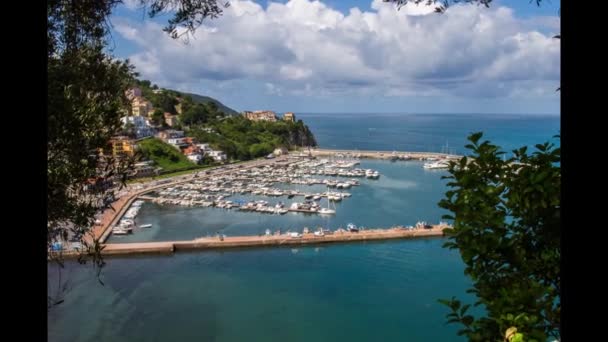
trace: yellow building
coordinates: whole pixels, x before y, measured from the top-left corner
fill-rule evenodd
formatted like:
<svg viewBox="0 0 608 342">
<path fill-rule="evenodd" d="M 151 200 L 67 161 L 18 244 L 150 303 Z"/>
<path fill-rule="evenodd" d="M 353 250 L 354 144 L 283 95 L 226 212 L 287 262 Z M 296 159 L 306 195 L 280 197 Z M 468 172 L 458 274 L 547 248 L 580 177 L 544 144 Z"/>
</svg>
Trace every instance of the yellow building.
<svg viewBox="0 0 608 342">
<path fill-rule="evenodd" d="M 295 114 L 292 112 L 288 112 L 284 114 L 283 119 L 284 121 L 295 122 L 296 120 Z"/>
<path fill-rule="evenodd" d="M 135 116 L 140 116 L 147 117 L 152 111 L 153 107 L 151 103 L 143 98 L 144 97 L 137 97 L 133 99 L 132 104 L 132 114 Z"/>
<path fill-rule="evenodd" d="M 122 136 L 118 136 L 120 137 L 115 137 L 110 140 L 110 144 L 112 149 L 112 154 L 114 157 L 119 156 L 132 156 L 135 154 L 136 146 L 135 142 L 129 138 Z"/>
<path fill-rule="evenodd" d="M 276 122 L 276 116 L 275 112 L 266 110 L 263 111 L 261 110 L 257 111 L 247 111 L 243 112 L 243 114 L 248 120 L 257 121 L 265 121 Z"/>
</svg>

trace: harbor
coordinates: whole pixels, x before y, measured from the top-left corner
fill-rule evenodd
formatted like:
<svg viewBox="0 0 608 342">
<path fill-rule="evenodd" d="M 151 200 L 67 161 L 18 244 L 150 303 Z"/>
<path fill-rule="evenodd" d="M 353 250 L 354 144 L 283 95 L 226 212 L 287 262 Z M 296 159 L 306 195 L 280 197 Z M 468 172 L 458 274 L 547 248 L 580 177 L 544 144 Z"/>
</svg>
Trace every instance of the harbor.
<svg viewBox="0 0 608 342">
<path fill-rule="evenodd" d="M 339 214 L 344 204 L 359 195 L 362 182 L 371 187 L 382 184 L 383 175 L 379 170 L 361 165 L 375 160 L 387 162 L 391 165 L 411 165 L 424 170 L 422 162 L 448 160 L 449 155 L 409 152 L 375 151 L 369 152 L 315 149 L 308 151 L 293 152 L 288 155 L 268 160 L 259 160 L 232 165 L 220 166 L 206 171 L 164 180 L 131 186 L 113 205 L 113 210 L 107 210 L 93 229 L 95 236 L 108 247 L 113 244 L 146 243 L 130 236 L 160 229 L 157 224 L 137 219 L 140 208 L 148 203 L 164 207 L 207 208 L 238 213 L 268 214 L 272 216 L 299 215 L 319 216 L 323 223 L 332 224 L 331 218 Z M 414 224 L 417 220 L 391 222 L 383 227 L 395 227 L 407 224 Z M 303 218 L 299 227 L 292 225 L 283 229 L 301 230 L 309 222 Z M 251 234 L 237 231 L 226 239 L 232 239 Z M 170 236 L 162 240 L 149 241 L 156 243 L 168 241 L 185 241 L 180 239 L 176 240 Z M 404 164 L 386 156 L 407 156 L 399 160 Z M 214 232 L 208 232 L 204 238 L 210 239 Z M 122 239 L 107 241 L 111 235 Z M 421 217 L 430 221 L 440 217 Z M 379 226 L 369 222 L 367 226 Z M 280 227 L 271 225 L 272 230 Z M 352 221 L 360 222 L 354 216 Z M 337 236 L 338 240 L 346 238 Z"/>
</svg>

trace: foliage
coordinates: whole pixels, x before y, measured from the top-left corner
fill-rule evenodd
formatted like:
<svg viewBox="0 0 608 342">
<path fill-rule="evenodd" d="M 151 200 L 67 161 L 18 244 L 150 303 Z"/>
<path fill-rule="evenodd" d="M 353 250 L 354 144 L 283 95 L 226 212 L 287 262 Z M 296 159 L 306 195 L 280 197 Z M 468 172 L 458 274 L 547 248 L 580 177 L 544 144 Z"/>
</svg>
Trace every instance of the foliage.
<svg viewBox="0 0 608 342">
<path fill-rule="evenodd" d="M 182 124 L 187 126 L 199 124 L 206 123 L 211 115 L 206 105 L 200 104 L 195 104 L 190 106 L 186 106 L 186 109 L 183 109 L 182 113 L 180 116 L 180 121 Z"/>
<path fill-rule="evenodd" d="M 388 2 L 395 3 L 399 9 L 409 3 L 412 3 L 418 5 L 422 4 L 428 6 L 435 5 L 435 12 L 442 13 L 448 8 L 450 4 L 463 3 L 482 5 L 486 7 L 489 7 L 493 0 L 383 0 L 384 2 Z M 530 2 L 535 2 L 537 6 L 541 6 L 542 0 L 530 0 Z"/>
<path fill-rule="evenodd" d="M 166 124 L 163 111 L 159 109 L 155 109 L 150 118 L 151 121 L 154 125 L 159 126 L 166 126 Z"/>
<path fill-rule="evenodd" d="M 223 113 L 227 116 L 238 115 L 238 112 L 231 108 L 225 105 L 219 101 L 213 98 L 196 94 L 186 93 L 181 94 L 185 97 L 190 97 L 190 99 L 193 103 L 197 103 L 206 104 L 212 102 L 216 106 L 218 111 Z"/>
<path fill-rule="evenodd" d="M 441 301 L 452 309 L 448 322 L 460 322 L 464 327 L 459 334 L 464 334 L 472 341 L 502 341 L 508 328 L 516 328 L 518 336 L 530 341 L 545 341 L 550 335 L 559 339 L 561 303 L 560 294 L 560 235 L 561 224 L 560 207 L 561 173 L 560 168 L 561 149 L 550 143 L 536 145 L 536 151 L 528 155 L 526 147 L 513 151 L 514 157 L 503 160 L 503 152 L 496 146 L 487 141 L 479 142 L 483 134 L 475 133 L 468 138 L 472 142 L 466 146 L 472 153 L 470 158 L 464 157 L 457 162 L 450 163 L 448 180 L 450 189 L 439 205 L 455 214 L 444 218 L 454 219 L 453 230 L 446 231 L 450 241 L 444 245 L 452 249 L 458 249 L 466 266 L 465 273 L 475 282 L 471 290 L 480 300 L 475 304 L 484 306 L 488 315 L 477 319 L 466 313 L 471 305 L 463 305 L 457 300 Z"/>
<path fill-rule="evenodd" d="M 288 148 L 296 146 L 317 146 L 314 137 L 308 128 L 301 120 L 296 123 L 283 121 L 271 122 L 259 122 L 251 121 L 239 115 L 221 120 L 211 119 L 204 127 L 199 125 L 191 128 L 188 134 L 205 143 L 210 143 L 212 147 L 219 149 L 225 152 L 229 158 L 241 160 L 245 160 L 265 156 L 278 147 L 283 146 Z M 204 128 L 213 128 L 214 133 L 207 132 Z"/>
<path fill-rule="evenodd" d="M 124 93 L 133 76 L 132 67 L 126 62 L 115 60 L 103 52 L 107 30 L 104 20 L 119 1 L 104 0 L 94 1 L 49 0 L 47 4 L 47 236 L 47 248 L 57 240 L 67 241 L 73 236 L 82 238 L 86 253 L 90 253 L 97 265 L 101 265 L 96 241 L 83 238 L 93 222 L 95 213 L 106 206 L 113 199 L 113 193 L 107 189 L 112 182 L 121 184 L 125 179 L 132 160 L 115 160 L 110 157 L 103 157 L 97 152 L 101 149 L 106 149 L 109 139 L 121 129 L 120 118 L 125 111 L 127 102 Z M 56 254 L 49 254 L 52 259 L 59 261 Z M 85 253 L 79 261 L 86 262 Z"/>
<path fill-rule="evenodd" d="M 155 138 L 149 138 L 139 142 L 139 145 L 142 155 L 146 158 L 153 161 L 165 171 L 172 171 L 197 166 L 193 163 L 176 148 L 171 145 L 166 143 L 159 139 Z"/>
<path fill-rule="evenodd" d="M 108 19 L 116 5 L 121 4 L 122 0 L 47 0 L 47 237 L 47 248 L 57 240 L 67 241 L 73 235 L 80 238 L 85 248 L 78 261 L 85 263 L 89 255 L 99 268 L 104 264 L 100 254 L 102 248 L 92 234 L 89 240 L 84 233 L 90 233 L 95 214 L 110 204 L 114 197 L 112 183 L 123 184 L 132 166 L 133 160 L 115 160 L 110 157 L 100 155 L 99 151 L 107 149 L 110 137 L 121 131 L 120 117 L 129 111 L 125 92 L 132 83 L 135 73 L 127 61 L 117 60 L 104 52 L 109 30 Z M 161 14 L 166 9 L 177 9 L 174 18 L 169 21 L 168 32 L 176 33 L 179 25 L 192 32 L 205 18 L 214 18 L 222 13 L 216 0 L 141 0 L 140 4 L 151 7 L 150 16 Z M 61 253 L 49 253 L 49 257 L 62 265 Z M 49 307 L 63 301 L 49 296 Z"/>
</svg>

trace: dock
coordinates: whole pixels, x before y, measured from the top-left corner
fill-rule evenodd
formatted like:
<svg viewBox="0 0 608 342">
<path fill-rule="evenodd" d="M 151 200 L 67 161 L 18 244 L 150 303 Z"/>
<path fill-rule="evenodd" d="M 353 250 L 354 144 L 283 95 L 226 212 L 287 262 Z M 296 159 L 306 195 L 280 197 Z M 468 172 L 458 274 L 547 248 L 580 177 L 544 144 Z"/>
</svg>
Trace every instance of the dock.
<svg viewBox="0 0 608 342">
<path fill-rule="evenodd" d="M 430 158 L 461 158 L 462 156 L 444 153 L 424 152 L 391 151 L 381 151 L 359 150 L 320 149 L 311 149 L 309 153 L 313 156 L 324 157 L 343 157 L 350 158 L 354 157 L 358 158 L 381 159 L 385 159 L 389 160 L 396 156 L 407 156 L 411 160 L 424 160 Z M 305 153 L 308 151 L 301 151 Z"/>
<path fill-rule="evenodd" d="M 407 229 L 403 227 L 396 227 L 385 229 L 367 229 L 356 232 L 336 232 L 322 236 L 317 236 L 312 233 L 306 233 L 299 237 L 292 237 L 286 234 L 278 235 L 246 236 L 220 237 L 207 237 L 183 241 L 128 243 L 122 243 L 104 244 L 101 254 L 105 256 L 127 255 L 170 254 L 175 252 L 193 250 L 210 250 L 236 248 L 248 248 L 263 247 L 316 245 L 320 244 L 374 241 L 418 238 L 441 237 L 445 235 L 444 230 L 452 228 L 445 225 L 436 225 L 428 229 L 421 228 Z M 63 250 L 62 255 L 67 258 L 77 257 L 77 253 Z"/>
</svg>

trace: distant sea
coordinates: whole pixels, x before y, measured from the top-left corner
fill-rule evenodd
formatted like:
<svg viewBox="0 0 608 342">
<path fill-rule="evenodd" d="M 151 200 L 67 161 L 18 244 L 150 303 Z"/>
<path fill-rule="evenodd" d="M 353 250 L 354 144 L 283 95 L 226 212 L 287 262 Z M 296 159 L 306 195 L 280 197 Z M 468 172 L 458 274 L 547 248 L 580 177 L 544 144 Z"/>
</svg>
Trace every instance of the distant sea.
<svg viewBox="0 0 608 342">
<path fill-rule="evenodd" d="M 455 296 L 472 303 L 473 299 L 464 292 L 471 282 L 463 273 L 464 267 L 458 252 L 442 248 L 443 238 L 425 239 L 282 248 L 251 249 L 182 253 L 171 256 L 151 257 L 109 258 L 101 276 L 104 286 L 98 282 L 90 266 L 81 266 L 69 261 L 60 276 L 55 265 L 49 265 L 49 291 L 53 294 L 59 281 L 66 282 L 69 289 L 64 302 L 48 313 L 48 341 L 465 341 L 456 335 L 458 327 L 444 324 L 447 308 L 438 303 L 436 299 Z M 323 225 L 333 229 L 351 222 L 368 227 L 413 224 L 419 219 L 437 223 L 443 213 L 436 205 L 446 190 L 443 170 L 422 170 L 422 163 L 361 160 L 361 167 L 378 169 L 381 174 L 380 180 L 362 180 L 362 185 L 348 190 L 353 195 L 336 205 L 337 215 L 331 219 L 297 214 L 275 215 L 244 213 L 212 208 L 187 208 L 144 204 L 137 220 L 141 223 L 152 223 L 153 227 L 125 237 L 112 237 L 110 242 L 159 241 L 170 239 L 189 239 L 222 231 L 226 235 L 260 234 L 267 228 L 298 229 Z M 546 141 L 559 132 L 559 116 L 490 115 L 297 114 L 313 131 L 320 146 L 326 148 L 373 150 L 440 151 L 447 143 L 452 153 L 464 153 L 465 135 L 477 131 L 487 132 L 485 137 L 509 150 Z M 311 187 L 308 191 L 321 191 L 325 189 Z"/>
<path fill-rule="evenodd" d="M 331 149 L 345 149 L 403 151 L 444 152 L 447 146 L 450 153 L 461 154 L 467 152 L 464 147 L 468 143 L 466 139 L 471 133 L 482 131 L 485 139 L 502 147 L 506 153 L 525 145 L 531 148 L 536 144 L 550 141 L 559 145 L 559 140 L 552 137 L 558 135 L 560 128 L 560 117 L 556 115 L 470 114 L 349 114 L 345 113 L 333 114 L 302 114 L 296 116 L 307 124 L 314 134 L 320 147 Z"/>
</svg>

